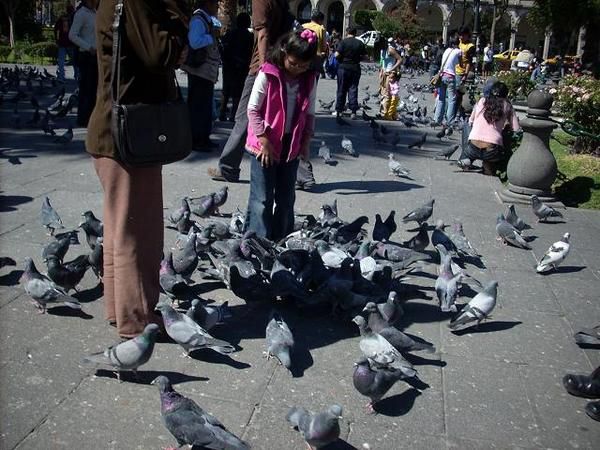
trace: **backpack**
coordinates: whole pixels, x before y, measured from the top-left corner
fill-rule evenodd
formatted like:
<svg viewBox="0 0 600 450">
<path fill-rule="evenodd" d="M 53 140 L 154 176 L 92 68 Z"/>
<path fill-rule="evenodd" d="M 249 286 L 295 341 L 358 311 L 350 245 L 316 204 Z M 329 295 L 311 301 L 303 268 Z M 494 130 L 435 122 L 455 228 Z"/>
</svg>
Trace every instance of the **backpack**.
<svg viewBox="0 0 600 450">
<path fill-rule="evenodd" d="M 190 46 L 188 53 L 186 61 L 186 65 L 191 68 L 198 68 L 207 61 L 208 53 L 208 46 L 197 49 L 192 49 Z M 213 26 L 212 22 L 206 15 L 202 10 L 196 10 L 192 16 L 192 17 L 198 17 L 204 24 L 210 35 L 212 35 L 213 31 Z"/>
</svg>

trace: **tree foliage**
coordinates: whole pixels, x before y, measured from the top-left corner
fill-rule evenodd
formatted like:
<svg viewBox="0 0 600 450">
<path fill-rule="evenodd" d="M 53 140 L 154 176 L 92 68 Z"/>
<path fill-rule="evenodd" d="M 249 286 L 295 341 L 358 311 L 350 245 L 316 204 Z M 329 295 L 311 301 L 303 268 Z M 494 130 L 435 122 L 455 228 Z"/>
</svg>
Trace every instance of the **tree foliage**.
<svg viewBox="0 0 600 450">
<path fill-rule="evenodd" d="M 376 13 L 375 17 L 372 21 L 373 27 L 387 37 L 395 36 L 399 36 L 404 39 L 408 39 L 412 43 L 419 43 L 423 38 L 424 34 L 421 22 L 417 15 L 412 10 L 409 4 L 404 3 L 390 13 L 385 13 L 380 11 Z"/>
<path fill-rule="evenodd" d="M 536 28 L 543 32 L 547 27 L 551 27 L 555 33 L 566 34 L 579 27 L 588 23 L 592 18 L 597 17 L 600 12 L 600 0 L 535 0 L 532 8 L 528 16 Z"/>
<path fill-rule="evenodd" d="M 373 21 L 377 15 L 377 11 L 373 10 L 356 10 L 354 14 L 354 23 L 360 27 L 367 29 L 365 30 L 370 30 L 374 29 Z"/>
</svg>

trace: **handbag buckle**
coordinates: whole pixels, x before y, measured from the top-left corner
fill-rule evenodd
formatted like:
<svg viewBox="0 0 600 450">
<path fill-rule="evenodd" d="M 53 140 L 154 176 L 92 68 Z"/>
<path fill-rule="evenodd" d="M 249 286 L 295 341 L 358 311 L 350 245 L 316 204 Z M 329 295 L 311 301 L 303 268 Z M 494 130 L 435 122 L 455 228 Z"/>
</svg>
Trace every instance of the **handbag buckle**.
<svg viewBox="0 0 600 450">
<path fill-rule="evenodd" d="M 161 143 L 165 143 L 167 140 L 167 136 L 163 134 L 160 134 L 158 137 L 158 141 Z"/>
</svg>

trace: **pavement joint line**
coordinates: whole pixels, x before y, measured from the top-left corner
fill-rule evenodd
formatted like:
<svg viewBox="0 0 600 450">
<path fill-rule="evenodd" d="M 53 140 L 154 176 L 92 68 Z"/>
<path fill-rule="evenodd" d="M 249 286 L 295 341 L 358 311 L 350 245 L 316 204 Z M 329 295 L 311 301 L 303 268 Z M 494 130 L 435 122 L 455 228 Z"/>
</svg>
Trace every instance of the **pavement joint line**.
<svg viewBox="0 0 600 450">
<path fill-rule="evenodd" d="M 448 415 L 447 400 L 446 396 L 447 392 L 446 383 L 444 372 L 445 367 L 441 367 L 440 374 L 441 381 L 440 386 L 441 384 L 442 397 L 442 408 L 443 418 L 442 422 L 443 428 L 443 435 L 447 437 L 448 423 Z M 442 359 L 442 355 L 445 354 L 444 347 L 445 343 L 442 337 L 443 328 L 443 324 L 440 320 L 439 324 L 440 342 L 441 343 L 439 352 L 440 362 Z"/>
<path fill-rule="evenodd" d="M 532 417 L 533 417 L 535 426 L 541 432 L 544 428 L 540 425 L 544 422 L 540 420 L 542 416 L 538 412 L 537 408 L 535 406 L 535 402 L 532 402 L 529 392 L 529 390 L 526 383 L 524 383 L 523 388 L 528 405 L 531 411 Z M 523 379 L 525 378 L 525 375 L 520 367 L 518 367 L 517 370 L 520 378 Z"/>
<path fill-rule="evenodd" d="M 58 409 L 64 402 L 68 400 L 73 393 L 82 385 L 84 381 L 91 378 L 89 375 L 88 376 L 82 377 L 76 385 L 64 395 L 62 399 L 57 402 L 42 418 L 23 438 L 19 440 L 13 448 L 13 450 L 16 450 L 20 448 L 30 436 L 35 435 L 40 428 L 46 423 L 48 419 L 54 411 Z"/>
<path fill-rule="evenodd" d="M 25 224 L 20 224 L 7 231 L 0 232 L 0 237 L 8 234 L 19 229 L 20 228 L 25 226 Z"/>
<path fill-rule="evenodd" d="M 263 399 L 264 399 L 268 388 L 270 384 L 274 377 L 279 365 L 275 364 L 266 382 L 262 393 L 260 397 L 254 404 L 252 410 L 248 419 L 244 426 L 244 430 L 241 436 L 241 439 L 245 439 L 254 418 L 261 408 Z"/>
</svg>

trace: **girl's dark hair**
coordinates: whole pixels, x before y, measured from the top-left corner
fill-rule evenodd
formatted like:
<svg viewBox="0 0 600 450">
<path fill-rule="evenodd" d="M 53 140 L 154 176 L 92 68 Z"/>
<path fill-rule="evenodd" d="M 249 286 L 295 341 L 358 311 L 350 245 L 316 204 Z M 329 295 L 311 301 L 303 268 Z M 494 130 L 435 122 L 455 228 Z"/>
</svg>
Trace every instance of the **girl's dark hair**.
<svg viewBox="0 0 600 450">
<path fill-rule="evenodd" d="M 508 87 L 502 82 L 497 82 L 492 85 L 488 98 L 485 98 L 483 115 L 487 122 L 491 124 L 503 119 L 505 115 L 505 109 L 506 99 L 508 95 Z"/>
<path fill-rule="evenodd" d="M 458 37 L 452 37 L 448 42 L 449 47 L 458 47 L 460 42 Z"/>
<path fill-rule="evenodd" d="M 280 68 L 284 68 L 284 58 L 286 54 L 292 55 L 302 61 L 311 61 L 316 55 L 318 42 L 316 34 L 313 32 L 314 39 L 312 43 L 309 43 L 308 39 L 302 38 L 300 34 L 308 30 L 299 30 L 297 31 L 291 31 L 281 36 L 268 54 L 267 60 Z"/>
</svg>

